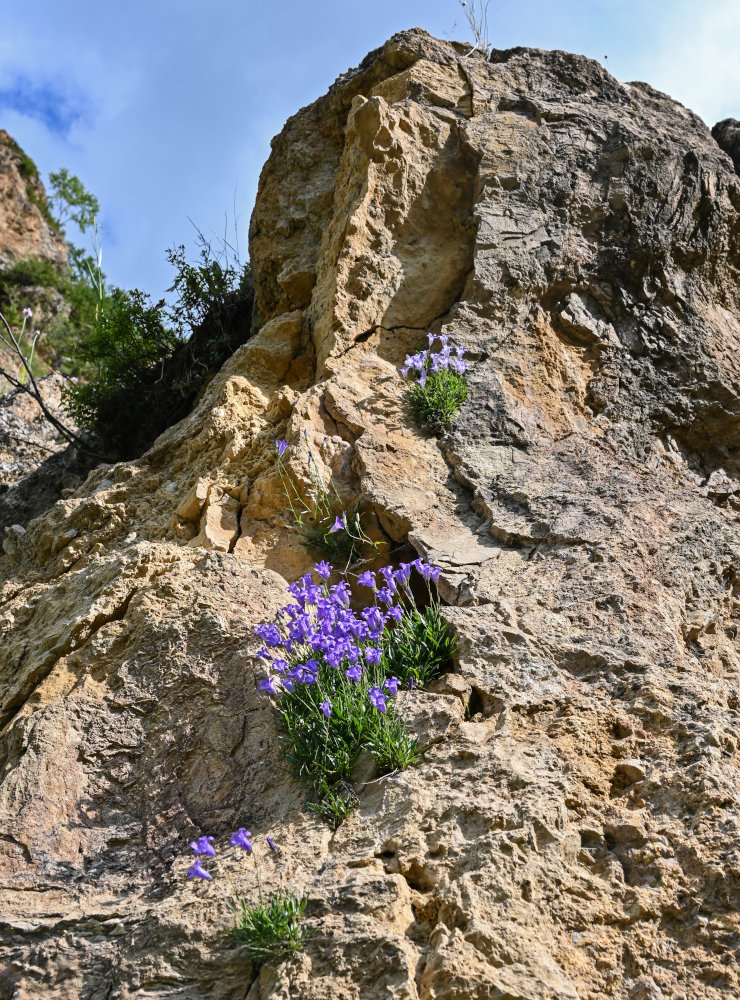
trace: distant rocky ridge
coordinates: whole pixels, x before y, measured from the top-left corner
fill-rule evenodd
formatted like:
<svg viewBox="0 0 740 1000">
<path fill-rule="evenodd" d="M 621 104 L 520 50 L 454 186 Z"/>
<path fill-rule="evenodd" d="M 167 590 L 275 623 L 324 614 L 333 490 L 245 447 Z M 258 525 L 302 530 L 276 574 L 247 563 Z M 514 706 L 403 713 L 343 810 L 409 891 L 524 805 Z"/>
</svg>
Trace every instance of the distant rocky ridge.
<svg viewBox="0 0 740 1000">
<path fill-rule="evenodd" d="M 586 57 L 522 48 L 481 54 L 415 30 L 398 34 L 286 123 L 262 172 L 249 240 L 256 293 L 255 332 L 206 388 L 193 411 L 138 460 L 104 467 L 6 544 L 0 564 L 0 953 L 0 1000 L 65 997 L 350 1000 L 725 1000 L 740 993 L 735 953 L 740 929 L 740 462 L 740 178 L 699 117 L 645 84 L 622 84 Z M 439 586 L 459 642 L 458 669 L 426 692 L 404 692 L 402 712 L 429 749 L 419 766 L 358 787 L 359 809 L 334 833 L 321 822 L 283 768 L 274 716 L 257 683 L 253 627 L 285 603 L 284 583 L 313 564 L 288 517 L 273 454 L 276 437 L 288 439 L 294 476 L 306 478 L 306 436 L 348 502 L 361 501 L 376 517 L 396 558 L 416 552 L 444 567 Z M 251 868 L 227 852 L 214 882 L 196 888 L 186 880 L 187 842 L 196 834 L 223 836 L 240 825 L 276 840 L 278 853 L 261 850 L 263 890 L 286 885 L 308 897 L 309 938 L 303 952 L 257 973 L 227 936 L 233 890 L 257 899 Z M 431 328 L 465 347 L 471 360 L 469 399 L 448 435 L 436 442 L 412 426 L 397 368 Z"/>
<path fill-rule="evenodd" d="M 51 223 L 46 208 L 46 193 L 34 163 L 5 130 L 0 129 L 0 269 L 20 259 L 37 258 L 47 260 L 59 269 L 68 265 L 68 253 L 67 244 L 62 234 Z"/>
</svg>

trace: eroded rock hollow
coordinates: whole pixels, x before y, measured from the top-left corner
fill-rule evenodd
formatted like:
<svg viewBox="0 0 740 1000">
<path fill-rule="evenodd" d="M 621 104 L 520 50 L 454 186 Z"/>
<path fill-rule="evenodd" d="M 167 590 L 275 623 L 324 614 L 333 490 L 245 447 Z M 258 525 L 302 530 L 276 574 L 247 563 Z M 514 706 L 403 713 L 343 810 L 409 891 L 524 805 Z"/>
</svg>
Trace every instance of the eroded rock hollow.
<svg viewBox="0 0 740 1000">
<path fill-rule="evenodd" d="M 79 490 L 5 543 L 1 602 L 0 998 L 158 998 L 410 1000 L 716 1000 L 738 996 L 740 532 L 740 178 L 699 117 L 645 84 L 622 84 L 585 57 L 522 48 L 483 56 L 413 31 L 397 35 L 286 124 L 263 171 L 251 226 L 256 332 L 210 383 L 193 412 L 138 461 L 99 468 Z M 439 586 L 459 643 L 457 670 L 429 691 L 405 694 L 404 711 L 431 746 L 419 765 L 358 788 L 360 806 L 335 833 L 305 807 L 305 795 L 284 770 L 270 702 L 257 688 L 254 627 L 284 602 L 284 586 L 314 562 L 291 527 L 273 456 L 277 437 L 290 441 L 294 475 L 306 477 L 305 441 L 331 469 L 349 503 L 359 498 L 374 513 L 390 545 L 414 550 L 444 567 Z M 252 871 L 228 854 L 214 882 L 197 888 L 185 880 L 188 839 L 201 834 L 225 835 L 242 824 L 281 847 L 263 856 L 263 885 L 289 885 L 308 897 L 311 935 L 303 952 L 257 974 L 227 933 L 232 892 L 255 893 Z M 444 438 L 423 435 L 410 419 L 398 366 L 430 331 L 448 334 L 471 358 L 469 399 Z"/>
</svg>

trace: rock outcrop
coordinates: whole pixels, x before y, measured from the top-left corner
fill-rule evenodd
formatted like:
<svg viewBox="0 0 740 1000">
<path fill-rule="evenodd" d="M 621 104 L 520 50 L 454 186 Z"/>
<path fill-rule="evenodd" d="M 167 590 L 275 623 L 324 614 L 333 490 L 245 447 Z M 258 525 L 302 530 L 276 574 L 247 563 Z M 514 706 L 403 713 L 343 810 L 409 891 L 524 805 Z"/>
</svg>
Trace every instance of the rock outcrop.
<svg viewBox="0 0 740 1000">
<path fill-rule="evenodd" d="M 734 119 L 730 118 L 719 122 L 712 128 L 712 134 L 720 146 L 730 157 L 734 164 L 736 172 L 740 173 L 740 122 Z"/>
<path fill-rule="evenodd" d="M 738 995 L 740 616 L 740 181 L 699 117 L 644 84 L 622 84 L 585 57 L 522 48 L 479 55 L 414 30 L 397 35 L 286 124 L 262 173 L 251 229 L 257 331 L 209 384 L 191 415 L 163 435 L 140 461 L 98 468 L 80 489 L 6 545 L 1 596 L 0 903 L 4 963 L 0 997 L 170 998 L 481 1000 L 718 1000 Z M 294 474 L 305 477 L 306 437 L 347 495 L 372 509 L 395 555 L 414 549 L 445 567 L 439 586 L 459 642 L 459 668 L 429 691 L 406 693 L 403 711 L 431 745 L 419 766 L 359 787 L 359 809 L 334 834 L 312 813 L 282 767 L 274 717 L 255 680 L 253 627 L 283 602 L 283 584 L 313 562 L 290 527 L 274 461 L 274 438 L 290 440 Z M 253 830 L 265 886 L 288 885 L 307 896 L 311 937 L 302 953 L 257 975 L 227 936 L 233 890 L 256 899 L 251 865 L 226 852 L 214 882 L 196 888 L 185 880 L 187 842 L 194 834 L 224 835 L 241 824 Z M 469 399 L 449 434 L 437 443 L 410 421 L 397 368 L 431 328 L 465 347 L 472 361 Z M 266 833 L 279 844 L 277 855 L 262 849 Z"/>
<path fill-rule="evenodd" d="M 47 260 L 58 270 L 68 267 L 68 248 L 63 236 L 51 225 L 44 213 L 46 194 L 34 163 L 20 148 L 5 130 L 0 129 L 0 269 L 18 260 L 32 258 Z"/>
</svg>

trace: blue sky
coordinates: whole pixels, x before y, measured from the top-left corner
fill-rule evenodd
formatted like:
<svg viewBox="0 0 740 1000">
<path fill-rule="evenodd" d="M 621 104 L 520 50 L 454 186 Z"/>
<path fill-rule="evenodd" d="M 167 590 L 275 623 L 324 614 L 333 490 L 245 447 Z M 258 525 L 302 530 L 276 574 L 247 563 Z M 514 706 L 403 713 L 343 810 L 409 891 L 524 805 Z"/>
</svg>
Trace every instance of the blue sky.
<svg viewBox="0 0 740 1000">
<path fill-rule="evenodd" d="M 3 0 L 0 4 L 0 123 L 36 161 L 44 175 L 65 165 L 100 199 L 104 268 L 111 281 L 126 287 L 138 286 L 158 298 L 171 280 L 164 249 L 180 243 L 194 245 L 192 221 L 206 233 L 222 233 L 226 224 L 233 242 L 235 207 L 242 258 L 246 257 L 248 220 L 271 137 L 280 131 L 287 117 L 325 92 L 332 81 L 396 31 L 417 25 L 442 38 L 468 39 L 470 34 L 458 0 L 321 0 L 272 3 L 237 0 Z M 498 48 L 523 45 L 571 50 L 599 59 L 620 80 L 642 79 L 697 111 L 709 125 L 726 116 L 740 118 L 740 0 L 562 0 L 557 4 L 540 0 L 490 0 L 489 13 L 491 43 Z"/>
</svg>

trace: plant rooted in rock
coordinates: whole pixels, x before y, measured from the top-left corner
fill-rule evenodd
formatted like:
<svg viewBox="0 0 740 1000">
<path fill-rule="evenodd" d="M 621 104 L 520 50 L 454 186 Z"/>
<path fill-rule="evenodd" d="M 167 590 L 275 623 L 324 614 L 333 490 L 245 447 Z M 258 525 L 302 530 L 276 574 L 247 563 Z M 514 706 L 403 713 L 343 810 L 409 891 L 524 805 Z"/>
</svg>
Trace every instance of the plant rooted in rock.
<svg viewBox="0 0 740 1000">
<path fill-rule="evenodd" d="M 419 423 L 428 428 L 436 435 L 449 429 L 452 418 L 466 400 L 468 392 L 465 376 L 468 367 L 463 359 L 464 351 L 462 347 L 453 348 L 448 342 L 447 334 L 439 337 L 428 333 L 429 348 L 407 357 L 399 372 L 407 379 L 412 371 L 417 372 L 418 380 L 412 385 L 409 396 L 410 405 Z M 439 352 L 432 352 L 432 346 L 437 338 L 442 343 Z"/>
<path fill-rule="evenodd" d="M 424 612 L 417 610 L 409 582 L 414 568 L 429 582 L 438 580 L 440 570 L 419 559 L 394 570 L 386 565 L 377 575 L 367 570 L 357 578 L 360 585 L 373 591 L 373 599 L 358 612 L 351 609 L 352 592 L 345 580 L 331 587 L 327 583 L 332 568 L 326 563 L 318 563 L 315 570 L 323 582 L 317 585 L 309 574 L 287 588 L 296 601 L 282 609 L 276 622 L 262 624 L 255 629 L 265 645 L 256 654 L 267 663 L 267 674 L 259 686 L 275 697 L 284 738 L 285 755 L 297 777 L 310 787 L 313 799 L 310 806 L 336 825 L 349 813 L 355 800 L 350 780 L 362 751 L 368 751 L 384 773 L 413 764 L 422 752 L 395 710 L 393 701 L 400 687 L 426 681 L 451 665 L 453 642 L 440 613 L 438 602 L 429 591 L 430 607 Z"/>
<path fill-rule="evenodd" d="M 284 491 L 296 528 L 310 550 L 329 561 L 342 575 L 346 574 L 350 567 L 355 566 L 377 551 L 380 544 L 369 537 L 365 528 L 366 517 L 358 502 L 348 512 L 340 496 L 333 476 L 329 475 L 329 484 L 325 485 L 312 452 L 308 448 L 308 463 L 311 485 L 307 500 L 299 490 L 294 478 L 283 460 L 289 445 L 285 440 L 275 441 L 278 468 Z"/>
<path fill-rule="evenodd" d="M 244 947 L 250 958 L 259 965 L 269 961 L 278 961 L 302 947 L 308 932 L 303 921 L 307 900 L 281 889 L 273 893 L 266 902 L 263 896 L 258 863 L 254 853 L 251 831 L 241 827 L 230 836 L 230 846 L 238 848 L 247 856 L 251 856 L 254 863 L 259 902 L 255 904 L 240 896 L 230 906 L 235 918 L 235 925 L 230 932 Z M 217 853 L 213 836 L 202 836 L 189 843 L 194 855 L 192 865 L 187 871 L 188 879 L 211 881 L 213 875 L 205 866 Z M 277 853 L 277 848 L 271 837 L 267 835 L 266 840 L 270 851 Z"/>
<path fill-rule="evenodd" d="M 303 922 L 307 900 L 292 893 L 279 891 L 273 895 L 267 903 L 251 905 L 243 898 L 238 899 L 235 909 L 236 924 L 231 933 L 240 942 L 251 959 L 258 965 L 270 961 L 277 961 L 300 949 L 304 943 L 308 931 Z"/>
</svg>

